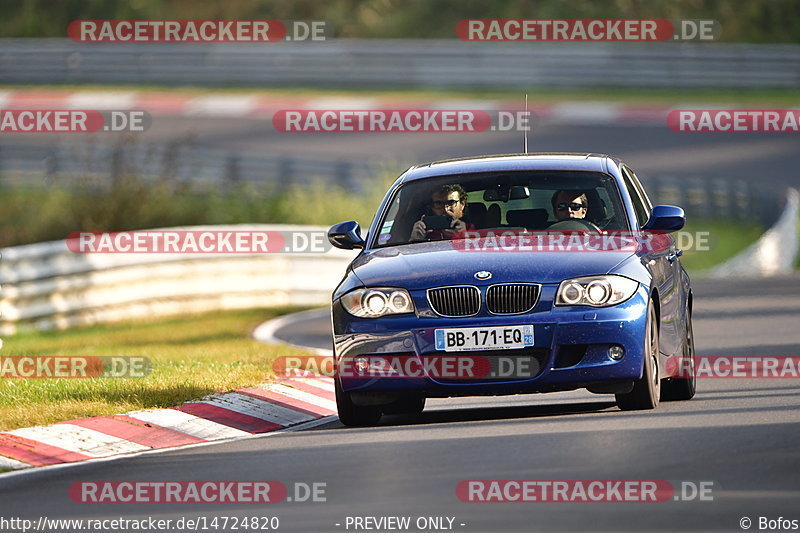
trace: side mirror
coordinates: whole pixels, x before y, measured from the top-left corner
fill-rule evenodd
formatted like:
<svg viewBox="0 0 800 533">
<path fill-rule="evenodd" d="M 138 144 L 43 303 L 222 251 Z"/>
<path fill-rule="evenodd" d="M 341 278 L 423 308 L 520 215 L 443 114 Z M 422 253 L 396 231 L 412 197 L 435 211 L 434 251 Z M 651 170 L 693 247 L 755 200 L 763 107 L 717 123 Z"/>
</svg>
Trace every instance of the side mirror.
<svg viewBox="0 0 800 533">
<path fill-rule="evenodd" d="M 337 248 L 350 250 L 357 248 L 364 248 L 365 242 L 361 235 L 361 229 L 358 223 L 354 221 L 348 221 L 339 223 L 331 227 L 328 232 L 328 238 L 331 244 Z"/>
<path fill-rule="evenodd" d="M 647 230 L 669 232 L 677 231 L 683 228 L 686 221 L 684 210 L 679 207 L 667 205 L 659 205 L 653 207 L 650 217 L 642 230 Z"/>
</svg>

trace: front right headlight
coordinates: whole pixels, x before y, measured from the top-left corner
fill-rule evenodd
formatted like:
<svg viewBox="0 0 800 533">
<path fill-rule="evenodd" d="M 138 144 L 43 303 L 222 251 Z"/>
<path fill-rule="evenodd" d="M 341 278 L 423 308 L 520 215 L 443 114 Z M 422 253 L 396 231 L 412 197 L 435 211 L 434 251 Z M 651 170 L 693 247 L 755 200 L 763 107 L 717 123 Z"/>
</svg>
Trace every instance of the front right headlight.
<svg viewBox="0 0 800 533">
<path fill-rule="evenodd" d="M 364 288 L 354 290 L 342 296 L 341 301 L 345 309 L 354 316 L 364 318 L 376 318 L 391 314 L 414 313 L 414 307 L 409 293 L 405 289 L 391 288 Z"/>
<path fill-rule="evenodd" d="M 603 275 L 599 276 L 589 276 L 564 280 L 559 286 L 556 298 L 555 305 L 564 306 L 584 305 L 595 307 L 605 307 L 615 305 L 628 300 L 637 290 L 639 283 L 631 279 L 616 275 Z"/>
</svg>

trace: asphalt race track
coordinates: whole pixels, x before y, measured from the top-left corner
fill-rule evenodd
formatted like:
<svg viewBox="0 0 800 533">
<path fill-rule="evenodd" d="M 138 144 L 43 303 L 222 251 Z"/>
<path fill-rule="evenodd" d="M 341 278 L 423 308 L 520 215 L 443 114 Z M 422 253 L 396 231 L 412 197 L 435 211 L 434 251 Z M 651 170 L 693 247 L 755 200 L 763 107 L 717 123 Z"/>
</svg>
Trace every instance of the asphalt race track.
<svg viewBox="0 0 800 533">
<path fill-rule="evenodd" d="M 254 439 L 28 473 L 0 480 L 0 501 L 6 517 L 153 518 L 279 516 L 280 530 L 304 532 L 347 531 L 347 516 L 404 516 L 453 518 L 453 529 L 472 532 L 651 531 L 742 531 L 739 520 L 748 516 L 755 531 L 760 517 L 799 519 L 797 474 L 800 469 L 800 397 L 797 379 L 706 379 L 699 381 L 697 397 L 689 402 L 662 403 L 656 411 L 629 413 L 619 411 L 609 397 L 580 392 L 495 398 L 475 398 L 431 401 L 421 417 L 384 417 L 379 427 L 362 429 L 345 428 L 335 419 L 316 428 Z M 695 333 L 699 355 L 797 355 L 800 351 L 800 277 L 753 281 L 695 281 Z M 277 480 L 292 488 L 296 482 L 326 484 L 326 502 L 285 502 L 267 505 L 78 504 L 71 501 L 67 493 L 72 482 L 90 480 Z M 713 482 L 710 501 L 669 501 L 658 503 L 464 503 L 456 497 L 456 484 L 467 479 L 561 480 L 566 479 L 667 480 L 676 488 L 683 482 Z M 325 348 L 325 317 L 300 326 L 311 335 L 304 339 L 289 326 L 277 335 Z"/>
<path fill-rule="evenodd" d="M 732 178 L 751 180 L 781 193 L 785 186 L 797 183 L 796 162 L 797 140 L 789 134 L 743 133 L 675 133 L 662 124 L 559 124 L 535 123 L 529 135 L 529 151 L 582 152 L 609 153 L 626 161 L 642 176 L 674 173 L 723 179 Z M 262 153 L 335 160 L 341 157 L 386 161 L 386 169 L 397 176 L 410 164 L 450 158 L 499 153 L 517 153 L 523 151 L 523 134 L 518 132 L 440 133 L 284 133 L 276 131 L 270 120 L 236 117 L 196 117 L 154 116 L 151 129 L 131 138 L 131 142 L 154 143 L 187 143 L 194 146 L 228 150 L 236 154 Z M 22 134 L 5 134 L 11 142 L 46 146 L 57 138 L 60 143 L 85 143 L 90 138 L 113 142 L 122 139 L 119 134 L 99 133 L 94 135 Z"/>
</svg>

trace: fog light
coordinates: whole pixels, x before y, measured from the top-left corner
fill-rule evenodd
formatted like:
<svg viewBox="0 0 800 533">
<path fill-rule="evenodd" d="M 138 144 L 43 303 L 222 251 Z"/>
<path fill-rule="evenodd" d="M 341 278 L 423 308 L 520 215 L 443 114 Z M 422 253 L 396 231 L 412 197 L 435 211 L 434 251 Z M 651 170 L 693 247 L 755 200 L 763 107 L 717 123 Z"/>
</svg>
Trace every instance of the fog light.
<svg viewBox="0 0 800 533">
<path fill-rule="evenodd" d="M 618 345 L 612 345 L 608 350 L 608 354 L 611 359 L 617 361 L 621 360 L 623 357 L 625 352 L 623 347 Z"/>
<path fill-rule="evenodd" d="M 356 357 L 354 360 L 354 367 L 356 371 L 360 374 L 366 373 L 369 369 L 370 363 L 368 358 L 364 357 Z"/>
</svg>

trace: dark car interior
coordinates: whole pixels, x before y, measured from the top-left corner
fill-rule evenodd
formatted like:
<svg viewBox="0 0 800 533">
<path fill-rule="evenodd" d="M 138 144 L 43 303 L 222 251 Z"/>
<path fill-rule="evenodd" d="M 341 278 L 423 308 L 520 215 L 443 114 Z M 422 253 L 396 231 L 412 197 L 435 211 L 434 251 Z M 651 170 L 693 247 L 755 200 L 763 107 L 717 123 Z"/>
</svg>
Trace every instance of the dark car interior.
<svg viewBox="0 0 800 533">
<path fill-rule="evenodd" d="M 602 231 L 628 229 L 627 220 L 614 179 L 605 173 L 582 171 L 527 171 L 499 174 L 458 175 L 414 181 L 399 188 L 380 226 L 377 246 L 408 243 L 413 225 L 425 215 L 430 217 L 432 213 L 430 206 L 431 196 L 444 184 L 459 184 L 467 191 L 468 200 L 461 219 L 478 230 L 494 229 L 525 232 L 546 231 L 559 221 L 552 205 L 553 194 L 559 191 L 574 191 L 575 195 L 585 194 L 588 202 L 585 219 Z"/>
</svg>

